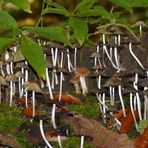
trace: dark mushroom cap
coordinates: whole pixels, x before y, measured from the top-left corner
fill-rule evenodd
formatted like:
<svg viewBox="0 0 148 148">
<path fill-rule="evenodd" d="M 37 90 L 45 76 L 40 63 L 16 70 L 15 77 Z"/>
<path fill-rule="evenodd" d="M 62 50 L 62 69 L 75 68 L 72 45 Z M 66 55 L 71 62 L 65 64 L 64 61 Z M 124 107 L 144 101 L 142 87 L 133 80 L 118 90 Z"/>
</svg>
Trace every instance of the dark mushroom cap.
<svg viewBox="0 0 148 148">
<path fill-rule="evenodd" d="M 134 25 L 133 23 L 132 27 L 139 27 L 137 26 L 147 27 L 147 25 L 142 21 L 141 20 L 137 21 Z"/>
<path fill-rule="evenodd" d="M 89 70 L 85 67 L 78 67 L 80 68 L 76 68 L 75 73 L 75 74 L 79 76 L 86 77 L 89 75 Z"/>
<path fill-rule="evenodd" d="M 111 86 L 116 87 L 120 85 L 123 85 L 120 79 L 115 75 L 114 75 L 110 78 L 109 79 L 103 86 L 104 87 L 110 87 Z"/>
<path fill-rule="evenodd" d="M 10 81 L 17 82 L 18 80 L 15 74 L 9 74 L 8 76 L 7 74 L 6 81 Z"/>
<path fill-rule="evenodd" d="M 38 84 L 34 82 L 27 81 L 25 82 L 24 82 L 23 86 L 26 90 L 27 91 L 34 91 L 39 93 L 43 93 L 42 92 Z"/>
<path fill-rule="evenodd" d="M 22 62 L 17 62 L 16 66 L 14 67 L 21 68 L 29 69 L 29 68 L 25 63 L 24 61 L 20 61 Z"/>
<path fill-rule="evenodd" d="M 93 52 L 90 56 L 90 58 L 100 58 L 102 56 L 98 53 L 100 52 Z"/>
<path fill-rule="evenodd" d="M 19 78 L 24 78 L 24 74 L 20 71 L 19 71 L 15 73 L 16 77 Z"/>
<path fill-rule="evenodd" d="M 143 79 L 138 81 L 138 86 L 143 87 L 148 87 L 148 78 Z"/>
</svg>

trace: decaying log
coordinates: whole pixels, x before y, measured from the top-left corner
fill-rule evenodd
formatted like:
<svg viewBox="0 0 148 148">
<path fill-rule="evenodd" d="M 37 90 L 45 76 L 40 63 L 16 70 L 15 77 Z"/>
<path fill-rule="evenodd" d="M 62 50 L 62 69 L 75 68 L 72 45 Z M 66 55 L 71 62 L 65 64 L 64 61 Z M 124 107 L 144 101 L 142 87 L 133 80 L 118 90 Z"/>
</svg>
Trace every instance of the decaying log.
<svg viewBox="0 0 148 148">
<path fill-rule="evenodd" d="M 88 119 L 84 117 L 80 116 L 75 116 L 71 118 L 70 123 L 71 127 L 75 130 L 74 131 L 77 135 L 81 135 L 88 136 L 92 137 L 92 141 L 91 142 L 94 146 L 96 148 L 134 148 L 134 146 L 133 141 L 129 139 L 129 137 L 125 134 L 118 134 L 114 132 L 109 130 L 102 125 L 100 124 L 96 121 L 92 119 Z"/>
</svg>

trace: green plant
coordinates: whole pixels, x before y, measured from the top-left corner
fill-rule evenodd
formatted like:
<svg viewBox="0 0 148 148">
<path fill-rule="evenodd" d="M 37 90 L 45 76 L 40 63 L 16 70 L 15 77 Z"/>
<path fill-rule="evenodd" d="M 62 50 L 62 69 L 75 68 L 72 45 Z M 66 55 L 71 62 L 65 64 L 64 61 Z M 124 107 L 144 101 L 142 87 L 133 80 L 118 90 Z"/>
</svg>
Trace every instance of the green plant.
<svg viewBox="0 0 148 148">
<path fill-rule="evenodd" d="M 141 120 L 139 123 L 138 128 L 138 132 L 139 130 L 140 134 L 143 134 L 144 133 L 144 129 L 147 128 L 148 128 L 148 121 L 146 120 Z"/>
<path fill-rule="evenodd" d="M 124 28 L 128 31 L 137 39 L 136 35 L 134 33 L 130 28 L 130 27 L 126 18 L 126 24 L 123 24 L 122 17 L 122 13 L 123 15 L 126 10 L 132 14 L 135 7 L 148 7 L 148 1 L 146 0 L 138 1 L 140 0 L 110 0 L 111 4 L 112 4 L 112 8 L 110 12 L 107 9 L 100 5 L 98 0 L 81 0 L 77 5 L 71 13 L 58 3 L 51 0 L 43 0 L 42 10 L 41 15 L 38 21 L 36 26 L 31 27 L 27 26 L 23 26 L 22 28 L 19 28 L 15 19 L 7 12 L 3 8 L 3 4 L 10 2 L 22 9 L 28 13 L 31 13 L 31 10 L 29 0 L 20 0 L 22 1 L 14 0 L 5 0 L 0 3 L 0 29 L 10 32 L 7 35 L 0 37 L 0 55 L 2 55 L 6 49 L 13 46 L 17 46 L 18 50 L 22 53 L 21 59 L 18 60 L 26 59 L 32 67 L 37 73 L 39 77 L 43 78 L 45 81 L 46 73 L 46 64 L 44 60 L 43 50 L 41 46 L 37 42 L 33 40 L 33 35 L 37 35 L 45 39 L 55 41 L 71 47 L 73 42 L 78 42 L 81 46 L 88 41 L 90 36 L 95 34 L 99 34 L 103 28 L 104 31 L 107 28 L 115 25 Z M 65 26 L 60 25 L 44 27 L 42 21 L 45 15 L 52 13 L 60 15 L 65 16 Z M 91 26 L 91 24 L 95 24 L 99 26 L 97 30 L 91 33 L 89 29 Z M 114 8 L 119 7 L 125 8 L 119 11 Z"/>
<path fill-rule="evenodd" d="M 82 104 L 78 105 L 70 105 L 68 106 L 69 110 L 75 111 L 77 113 L 82 114 L 88 117 L 94 118 L 99 116 L 100 112 L 99 106 L 97 100 L 96 100 L 90 96 L 86 96 L 84 99 L 84 102 Z"/>
</svg>

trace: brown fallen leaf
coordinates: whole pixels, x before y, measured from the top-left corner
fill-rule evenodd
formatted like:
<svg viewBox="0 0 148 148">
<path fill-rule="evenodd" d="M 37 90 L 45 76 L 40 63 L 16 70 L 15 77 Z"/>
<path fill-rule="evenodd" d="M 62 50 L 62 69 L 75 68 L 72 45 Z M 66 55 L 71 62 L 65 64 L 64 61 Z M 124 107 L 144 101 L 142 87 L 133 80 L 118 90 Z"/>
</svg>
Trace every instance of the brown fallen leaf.
<svg viewBox="0 0 148 148">
<path fill-rule="evenodd" d="M 145 129 L 143 134 L 136 137 L 134 141 L 135 148 L 148 148 L 148 128 Z"/>
<path fill-rule="evenodd" d="M 19 98 L 18 97 L 17 102 L 21 104 L 25 104 L 25 98 L 21 97 L 23 98 Z M 28 103 L 31 103 L 31 101 L 32 103 L 31 98 L 29 98 L 27 99 Z"/>
<path fill-rule="evenodd" d="M 131 110 L 130 110 L 125 118 L 120 121 L 121 123 L 120 133 L 127 133 L 131 130 L 133 125 L 134 125 L 134 121 L 133 116 Z M 138 112 L 136 111 L 134 111 L 136 119 L 138 119 Z"/>
<path fill-rule="evenodd" d="M 32 117 L 33 115 L 33 109 L 29 107 L 27 109 L 26 107 L 23 111 L 23 115 L 25 115 L 27 117 Z"/>
<path fill-rule="evenodd" d="M 72 94 L 62 94 L 61 97 L 61 101 L 63 101 L 68 103 L 77 104 L 77 105 L 81 104 L 81 103 L 80 99 L 76 97 L 71 95 Z M 59 98 L 59 94 L 55 94 L 54 96 L 53 94 L 53 98 L 56 100 L 60 99 Z"/>
</svg>

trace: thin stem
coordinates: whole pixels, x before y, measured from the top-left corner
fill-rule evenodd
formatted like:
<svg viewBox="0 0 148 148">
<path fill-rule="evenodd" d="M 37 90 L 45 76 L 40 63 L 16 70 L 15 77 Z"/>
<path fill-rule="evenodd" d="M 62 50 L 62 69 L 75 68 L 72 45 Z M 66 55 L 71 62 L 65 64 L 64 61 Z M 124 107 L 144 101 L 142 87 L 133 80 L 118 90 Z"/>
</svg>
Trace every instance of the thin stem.
<svg viewBox="0 0 148 148">
<path fill-rule="evenodd" d="M 57 129 L 56 123 L 55 120 L 55 114 L 56 108 L 56 104 L 53 104 L 52 111 L 52 120 L 53 128 L 56 129 Z"/>
<path fill-rule="evenodd" d="M 32 91 L 32 104 L 33 108 L 32 106 L 33 110 L 33 115 L 32 115 L 34 118 L 35 114 L 35 91 Z"/>
<path fill-rule="evenodd" d="M 62 136 L 58 135 L 58 143 L 60 148 L 62 148 L 61 137 Z"/>
<path fill-rule="evenodd" d="M 80 148 L 83 148 L 84 146 L 84 136 L 81 136 Z"/>
<path fill-rule="evenodd" d="M 44 133 L 43 126 L 43 122 L 44 121 L 40 120 L 40 129 L 41 135 L 44 141 L 47 145 L 49 148 L 53 148 L 47 140 Z"/>
<path fill-rule="evenodd" d="M 12 102 L 13 92 L 13 83 L 14 82 L 10 81 L 10 102 L 9 106 L 11 107 L 12 106 Z"/>
<path fill-rule="evenodd" d="M 97 29 L 108 28 L 106 27 L 114 26 L 118 26 L 124 28 L 128 31 L 129 31 L 129 32 L 139 43 L 139 39 L 135 34 L 128 26 L 123 24 L 117 23 L 113 22 L 115 23 L 111 23 L 97 27 Z M 97 31 L 99 32 L 95 32 L 95 34 L 99 34 L 101 32 Z"/>
</svg>

